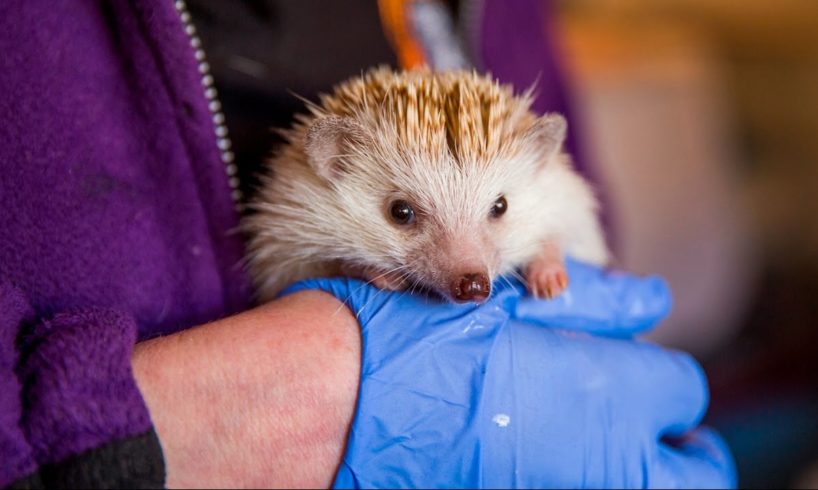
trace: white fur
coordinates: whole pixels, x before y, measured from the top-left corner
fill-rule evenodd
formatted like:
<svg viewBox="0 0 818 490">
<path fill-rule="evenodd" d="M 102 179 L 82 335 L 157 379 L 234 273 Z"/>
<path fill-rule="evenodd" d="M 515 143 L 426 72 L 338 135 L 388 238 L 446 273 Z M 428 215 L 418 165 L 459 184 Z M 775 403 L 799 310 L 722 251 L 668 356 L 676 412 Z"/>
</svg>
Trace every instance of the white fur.
<svg viewBox="0 0 818 490">
<path fill-rule="evenodd" d="M 250 236 L 247 261 L 261 299 L 269 300 L 285 286 L 299 279 L 338 273 L 340 263 L 377 271 L 405 273 L 408 281 L 434 289 L 446 296 L 452 277 L 466 270 L 484 268 L 492 278 L 527 265 L 549 242 L 557 245 L 561 251 L 582 260 L 604 265 L 609 256 L 597 215 L 597 202 L 590 187 L 572 168 L 567 154 L 539 147 L 535 140 L 506 141 L 483 161 L 458 161 L 450 151 L 420 151 L 400 139 L 395 120 L 378 119 L 370 113 L 353 115 L 356 128 L 361 128 L 353 143 L 337 145 L 340 171 L 330 176 L 313 166 L 304 144 L 311 120 L 291 133 L 290 144 L 271 162 L 272 174 L 265 177 L 251 214 L 243 221 L 243 230 Z M 401 198 L 414 205 L 418 217 L 412 226 L 402 227 L 389 221 L 389 202 Z M 491 206 L 501 194 L 507 198 L 508 212 L 497 220 L 489 217 Z M 321 137 L 312 132 L 310 138 Z"/>
</svg>

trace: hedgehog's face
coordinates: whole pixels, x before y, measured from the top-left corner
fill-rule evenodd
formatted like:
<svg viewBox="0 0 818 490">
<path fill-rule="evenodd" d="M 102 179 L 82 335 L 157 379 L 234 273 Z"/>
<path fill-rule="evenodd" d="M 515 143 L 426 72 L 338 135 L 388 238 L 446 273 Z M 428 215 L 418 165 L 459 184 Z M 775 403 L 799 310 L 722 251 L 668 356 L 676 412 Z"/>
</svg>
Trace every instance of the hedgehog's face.
<svg viewBox="0 0 818 490">
<path fill-rule="evenodd" d="M 393 259 L 405 273 L 403 279 L 411 286 L 418 284 L 435 291 L 447 299 L 458 302 L 483 301 L 490 295 L 492 282 L 500 267 L 501 260 L 496 243 L 497 233 L 503 226 L 502 221 L 508 209 L 508 199 L 498 191 L 489 189 L 488 180 L 465 176 L 454 167 L 444 170 L 439 168 L 435 171 L 450 175 L 428 175 L 429 165 L 424 164 L 405 178 L 393 178 L 381 198 L 382 229 L 388 245 L 385 249 L 395 251 Z M 468 186 L 468 181 L 474 181 L 475 186 Z M 457 183 L 454 187 L 445 182 Z"/>
<path fill-rule="evenodd" d="M 541 234 L 533 232 L 532 209 L 541 203 L 543 197 L 534 184 L 545 166 L 541 159 L 552 157 L 554 152 L 531 151 L 531 144 L 507 145 L 503 153 L 491 155 L 487 161 L 460 162 L 449 151 L 433 155 L 391 145 L 387 139 L 366 141 L 364 146 L 351 145 L 322 147 L 315 139 L 322 138 L 324 142 L 340 134 L 362 137 L 362 131 L 342 118 L 328 118 L 320 132 L 311 131 L 307 144 L 307 151 L 313 161 L 320 161 L 321 153 L 330 159 L 321 174 L 331 182 L 343 222 L 338 224 L 337 239 L 340 260 L 353 264 L 378 286 L 396 289 L 419 287 L 432 290 L 454 302 L 484 301 L 491 293 L 491 284 L 500 275 L 512 272 L 539 250 Z M 341 154 L 346 156 L 333 162 L 332 158 Z"/>
</svg>

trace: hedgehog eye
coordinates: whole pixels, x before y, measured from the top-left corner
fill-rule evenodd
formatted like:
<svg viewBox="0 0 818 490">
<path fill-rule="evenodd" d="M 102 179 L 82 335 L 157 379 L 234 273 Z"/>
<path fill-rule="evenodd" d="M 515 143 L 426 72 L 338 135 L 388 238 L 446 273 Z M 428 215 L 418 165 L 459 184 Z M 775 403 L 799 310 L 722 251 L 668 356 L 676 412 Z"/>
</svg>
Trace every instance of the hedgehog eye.
<svg viewBox="0 0 818 490">
<path fill-rule="evenodd" d="M 503 215 L 507 211 L 508 205 L 506 198 L 504 196 L 500 196 L 493 204 L 490 212 L 490 218 L 498 218 Z"/>
<path fill-rule="evenodd" d="M 390 208 L 390 216 L 395 223 L 401 225 L 408 225 L 413 223 L 415 219 L 415 214 L 414 210 L 410 204 L 403 200 L 396 200 L 391 203 Z"/>
</svg>

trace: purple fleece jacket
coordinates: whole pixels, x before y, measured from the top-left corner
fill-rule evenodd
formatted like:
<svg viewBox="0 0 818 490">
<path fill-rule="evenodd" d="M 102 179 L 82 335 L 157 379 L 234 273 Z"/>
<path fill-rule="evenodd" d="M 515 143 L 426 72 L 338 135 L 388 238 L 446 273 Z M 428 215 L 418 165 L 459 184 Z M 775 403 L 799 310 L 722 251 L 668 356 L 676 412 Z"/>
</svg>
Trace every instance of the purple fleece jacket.
<svg viewBox="0 0 818 490">
<path fill-rule="evenodd" d="M 238 221 L 193 52 L 172 0 L 5 0 L 0 3 L 0 159 L 0 457 L 0 487 L 64 458 L 151 430 L 151 420 L 130 372 L 130 356 L 136 340 L 173 332 L 239 311 L 250 305 L 250 288 L 240 266 L 242 243 L 231 233 Z M 508 9 L 505 0 L 485 0 L 481 32 L 483 65 L 504 81 L 527 87 L 536 77 L 557 84 L 555 68 L 543 47 L 541 3 L 516 0 L 520 9 Z M 537 103 L 538 110 L 566 110 L 559 91 L 547 86 Z"/>
<path fill-rule="evenodd" d="M 241 310 L 249 305 L 249 287 L 240 267 L 242 248 L 238 238 L 228 233 L 238 222 L 192 49 L 172 1 L 6 0 L 0 4 L 0 149 L 0 206 L 0 415 L 0 488 L 40 466 L 121 438 L 149 431 L 152 423 L 130 372 L 130 354 L 136 339 L 169 333 Z M 21 360 L 14 345 L 23 324 L 28 326 Z"/>
</svg>

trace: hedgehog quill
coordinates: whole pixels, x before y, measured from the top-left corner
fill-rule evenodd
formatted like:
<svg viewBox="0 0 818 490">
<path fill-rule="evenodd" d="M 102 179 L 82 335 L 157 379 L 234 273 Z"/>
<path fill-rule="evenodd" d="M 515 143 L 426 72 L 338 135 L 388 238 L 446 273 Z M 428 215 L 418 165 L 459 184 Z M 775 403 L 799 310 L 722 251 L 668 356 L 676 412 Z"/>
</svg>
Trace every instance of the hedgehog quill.
<svg viewBox="0 0 818 490">
<path fill-rule="evenodd" d="M 535 115 L 531 110 L 531 92 L 516 95 L 510 86 L 501 85 L 488 76 L 464 71 L 437 73 L 426 70 L 396 72 L 379 67 L 342 83 L 309 107 L 309 113 L 298 116 L 292 128 L 285 131 L 286 145 L 269 161 L 269 169 L 241 227 L 248 237 L 247 264 L 261 300 L 268 300 L 292 282 L 311 277 L 350 275 L 360 277 L 383 289 L 396 290 L 419 287 L 455 302 L 482 302 L 491 295 L 492 282 L 501 275 L 521 272 L 532 295 L 549 298 L 558 295 L 567 285 L 564 254 L 602 266 L 610 258 L 598 217 L 598 203 L 590 186 L 572 167 L 569 156 L 562 149 L 567 129 L 565 120 L 560 114 Z"/>
</svg>

